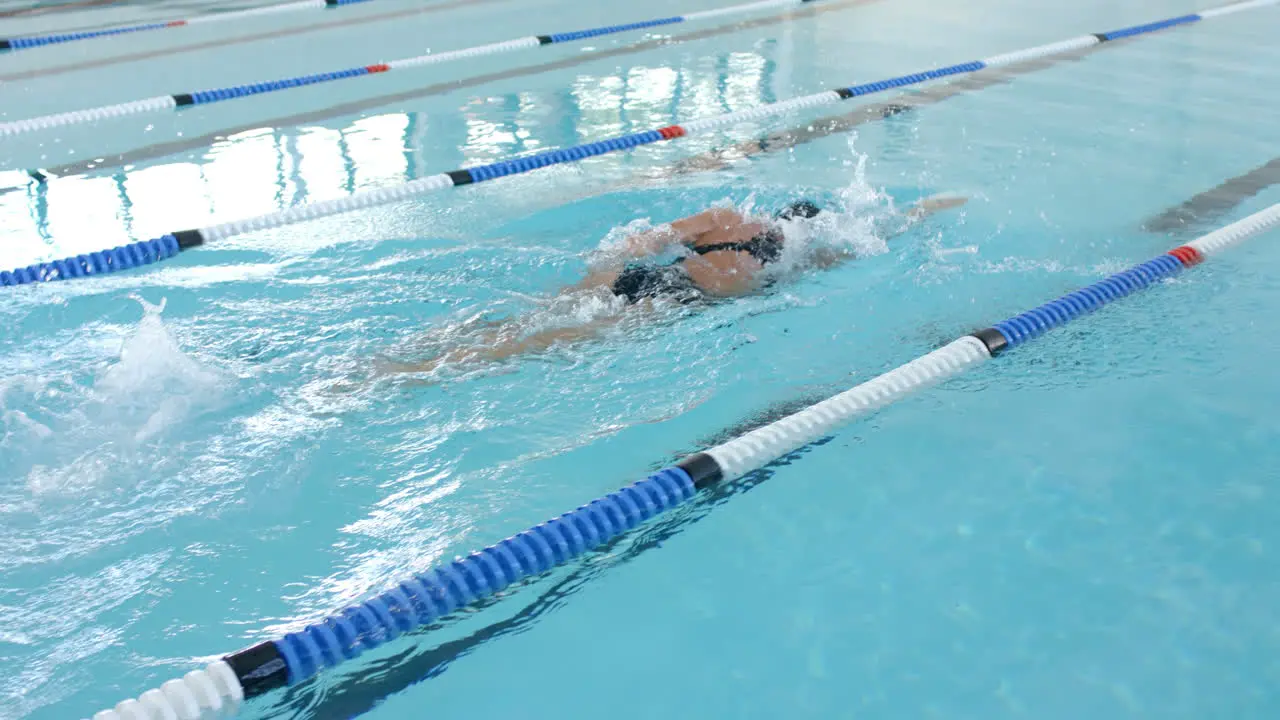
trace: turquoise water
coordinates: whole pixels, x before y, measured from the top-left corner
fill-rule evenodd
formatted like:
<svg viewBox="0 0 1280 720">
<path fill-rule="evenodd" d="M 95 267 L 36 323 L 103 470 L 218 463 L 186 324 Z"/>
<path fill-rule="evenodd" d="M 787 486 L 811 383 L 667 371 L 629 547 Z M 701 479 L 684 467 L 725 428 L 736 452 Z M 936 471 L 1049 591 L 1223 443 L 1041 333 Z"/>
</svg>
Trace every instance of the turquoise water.
<svg viewBox="0 0 1280 720">
<path fill-rule="evenodd" d="M 1278 156 L 1274 6 L 1104 47 L 1088 55 L 791 147 L 715 163 L 709 152 L 893 99 L 890 95 L 232 239 L 131 274 L 3 292 L 0 349 L 0 718 L 84 717 L 226 653 L 301 626 L 417 572 L 577 506 L 795 403 L 842 390 L 929 350 L 1279 201 L 1280 186 L 1266 186 L 1202 228 L 1147 233 L 1146 219 Z M 1280 398 L 1274 313 L 1280 309 L 1280 253 L 1274 232 L 932 390 L 923 392 L 494 602 L 245 707 L 242 717 L 480 717 L 1273 718 L 1280 710 L 1280 518 L 1272 485 L 1280 476 L 1280 432 L 1267 414 Z M 841 5 L 818 15 L 688 39 L 714 22 L 308 88 L 203 108 L 0 140 L 0 257 L 8 268 L 542 149 L 558 147 L 1194 11 L 1186 2 L 1080 3 L 1026 12 L 1009 0 L 984 0 L 953 9 L 910 0 Z M 858 249 L 863 259 L 819 275 L 783 275 L 768 293 L 697 312 L 668 307 L 653 325 L 615 329 L 599 341 L 482 369 L 446 368 L 432 385 L 363 380 L 378 357 L 414 358 L 473 336 L 476 319 L 526 315 L 530 327 L 617 310 L 591 300 L 549 301 L 634 221 L 663 222 L 719 202 L 768 210 L 796 196 L 821 197 L 837 210 L 811 241 Z M 557 2 L 497 2 L 113 64 L 112 58 L 306 25 L 290 15 L 0 55 L 0 74 L 47 73 L 0 84 L 0 120 L 339 67 L 516 37 L 710 8 L 723 3 L 672 1 L 632 10 Z M 962 193 L 971 201 L 896 238 L 886 234 L 906 204 L 933 192 Z M 53 13 L 23 20 L 25 33 L 100 21 Z M 354 19 L 413 5 L 382 0 L 346 9 Z M 477 76 L 475 84 L 413 96 L 415 89 Z"/>
</svg>

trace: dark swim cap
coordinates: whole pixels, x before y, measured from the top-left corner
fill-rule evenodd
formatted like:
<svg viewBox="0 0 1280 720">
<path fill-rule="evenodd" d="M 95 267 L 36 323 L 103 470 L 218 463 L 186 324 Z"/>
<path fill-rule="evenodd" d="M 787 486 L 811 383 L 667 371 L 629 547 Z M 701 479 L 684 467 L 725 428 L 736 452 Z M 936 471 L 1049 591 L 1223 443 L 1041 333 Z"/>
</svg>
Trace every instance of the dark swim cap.
<svg viewBox="0 0 1280 720">
<path fill-rule="evenodd" d="M 816 204 L 809 200 L 801 200 L 792 203 L 777 213 L 775 217 L 779 219 L 788 220 L 794 219 L 798 217 L 807 219 L 815 216 L 822 211 Z"/>
</svg>

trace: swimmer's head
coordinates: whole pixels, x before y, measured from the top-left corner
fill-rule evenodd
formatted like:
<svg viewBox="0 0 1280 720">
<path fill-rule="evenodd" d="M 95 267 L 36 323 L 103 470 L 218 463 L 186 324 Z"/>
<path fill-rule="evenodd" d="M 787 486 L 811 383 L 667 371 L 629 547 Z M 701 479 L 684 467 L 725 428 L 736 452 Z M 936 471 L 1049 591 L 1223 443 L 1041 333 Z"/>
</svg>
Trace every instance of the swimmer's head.
<svg viewBox="0 0 1280 720">
<path fill-rule="evenodd" d="M 808 219 L 813 217 L 820 213 L 821 209 L 816 204 L 809 200 L 801 200 L 792 203 L 776 213 L 775 218 L 783 220 L 790 220 L 798 218 Z"/>
</svg>

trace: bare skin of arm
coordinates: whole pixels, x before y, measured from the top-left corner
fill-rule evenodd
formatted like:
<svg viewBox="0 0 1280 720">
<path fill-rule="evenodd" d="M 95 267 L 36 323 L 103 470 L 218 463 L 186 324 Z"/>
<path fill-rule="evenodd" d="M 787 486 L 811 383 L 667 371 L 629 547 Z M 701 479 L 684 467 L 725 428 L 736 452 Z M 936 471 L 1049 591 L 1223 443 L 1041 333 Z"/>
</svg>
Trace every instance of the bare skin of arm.
<svg viewBox="0 0 1280 720">
<path fill-rule="evenodd" d="M 744 252 L 727 249 L 699 255 L 692 255 L 684 260 L 685 270 L 696 285 L 714 296 L 727 297 L 742 295 L 758 289 L 761 281 L 760 271 L 764 267 L 758 260 Z M 699 235 L 695 245 L 710 245 L 722 243 L 740 243 L 745 242 L 765 231 L 766 227 L 762 223 L 742 221 L 735 225 L 713 228 Z"/>
<path fill-rule="evenodd" d="M 714 208 L 703 212 L 674 221 L 668 225 L 629 237 L 621 253 L 614 253 L 593 263 L 582 280 L 564 290 L 570 292 L 611 285 L 627 262 L 659 253 L 671 246 L 679 244 L 687 246 L 746 241 L 763 231 L 764 224 L 748 221 L 733 209 Z M 686 266 L 692 279 L 715 295 L 742 294 L 754 288 L 747 279 L 760 269 L 760 265 L 749 257 L 744 265 L 733 251 L 723 251 L 687 259 Z"/>
<path fill-rule="evenodd" d="M 615 268 L 629 260 L 658 254 L 670 246 L 678 244 L 693 244 L 701 241 L 702 236 L 719 231 L 726 231 L 743 225 L 746 221 L 741 214 L 734 210 L 725 208 L 714 208 L 691 216 L 674 221 L 667 225 L 631 236 L 620 251 L 612 254 L 601 262 L 598 269 Z"/>
<path fill-rule="evenodd" d="M 500 326 L 484 332 L 470 346 L 454 348 L 426 361 L 404 363 L 390 362 L 381 364 L 381 371 L 388 373 L 421 373 L 430 372 L 446 364 L 463 364 L 497 362 L 519 355 L 546 351 L 556 345 L 576 342 L 597 336 L 601 331 L 618 323 L 622 318 L 616 314 L 580 325 L 543 330 L 521 337 L 515 333 L 519 331 L 509 326 Z"/>
</svg>

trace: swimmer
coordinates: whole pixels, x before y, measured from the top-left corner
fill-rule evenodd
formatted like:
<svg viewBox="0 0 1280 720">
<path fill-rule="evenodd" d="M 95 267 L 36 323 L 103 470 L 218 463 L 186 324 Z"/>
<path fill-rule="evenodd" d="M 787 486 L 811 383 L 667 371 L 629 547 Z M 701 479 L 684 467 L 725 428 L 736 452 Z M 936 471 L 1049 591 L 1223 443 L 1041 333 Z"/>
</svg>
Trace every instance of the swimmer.
<svg viewBox="0 0 1280 720">
<path fill-rule="evenodd" d="M 801 200 L 786 206 L 770 222 L 751 219 L 732 209 L 714 208 L 629 237 L 620 248 L 604 254 L 593 262 L 583 280 L 562 290 L 561 294 L 607 293 L 640 310 L 650 309 L 656 302 L 667 301 L 688 304 L 742 296 L 759 290 L 769 283 L 765 268 L 781 259 L 786 239 L 781 221 L 815 218 L 823 210 L 811 201 Z M 626 317 L 629 313 L 615 313 L 588 323 L 523 334 L 519 322 L 501 321 L 490 324 L 470 346 L 454 348 L 424 362 L 384 364 L 383 371 L 407 373 L 429 372 L 443 365 L 497 362 L 522 354 L 545 351 L 557 345 L 587 340 Z M 963 205 L 967 198 L 952 196 L 933 196 L 917 202 L 905 215 L 908 227 L 939 211 Z M 820 248 L 801 259 L 801 268 L 828 268 L 855 257 L 853 252 Z M 681 256 L 664 264 L 653 259 L 673 249 L 681 251 Z"/>
</svg>

